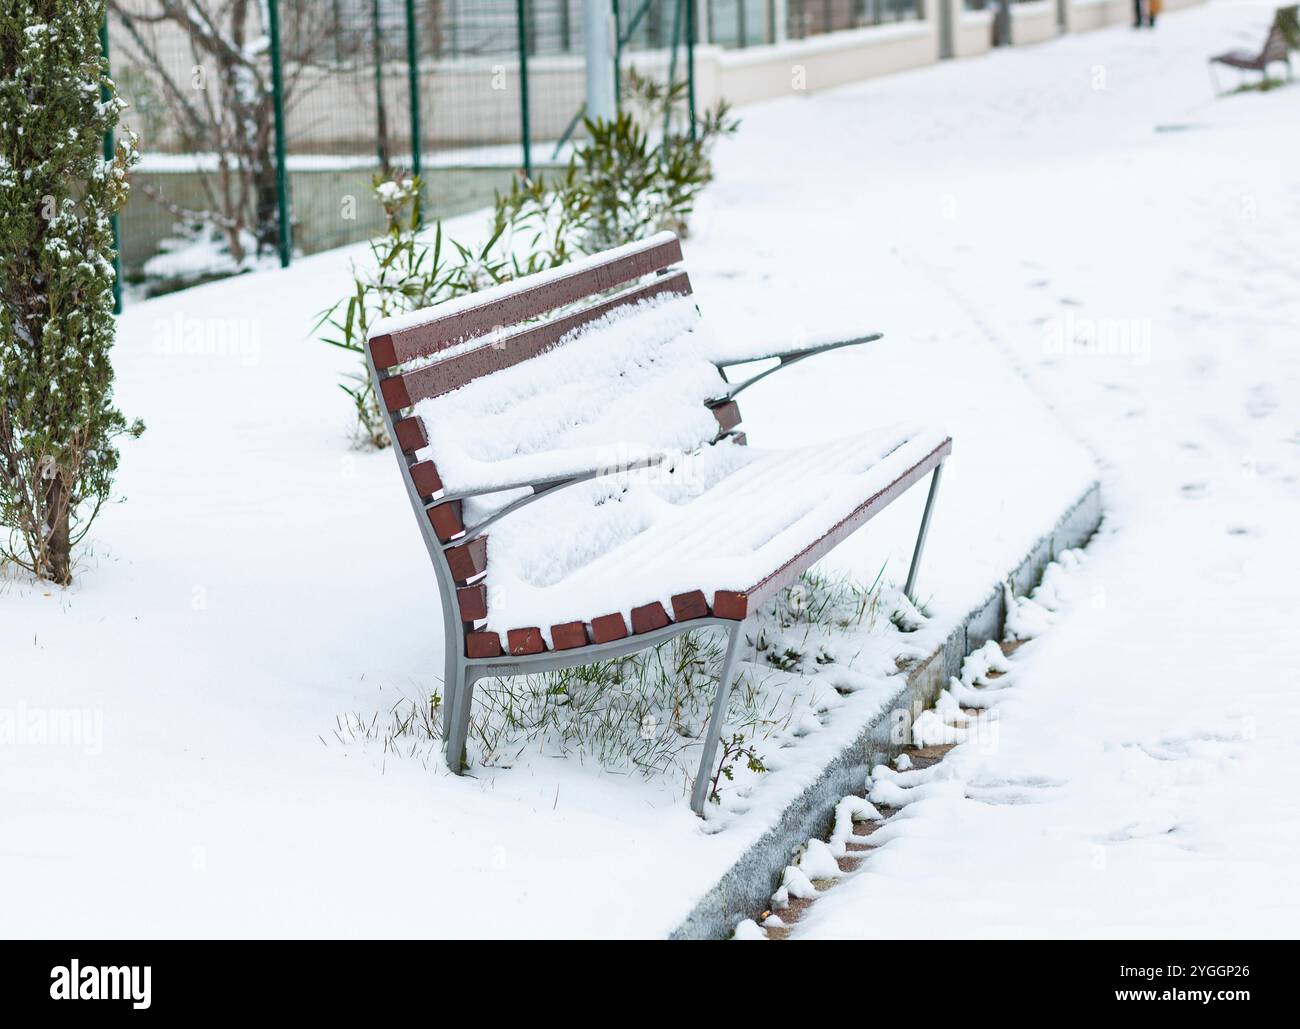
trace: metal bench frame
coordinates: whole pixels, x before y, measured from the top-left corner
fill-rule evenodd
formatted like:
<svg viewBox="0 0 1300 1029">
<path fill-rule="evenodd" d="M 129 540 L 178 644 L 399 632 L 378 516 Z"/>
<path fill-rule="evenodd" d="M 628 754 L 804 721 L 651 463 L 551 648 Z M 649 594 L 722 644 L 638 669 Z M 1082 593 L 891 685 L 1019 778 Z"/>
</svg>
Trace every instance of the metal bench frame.
<svg viewBox="0 0 1300 1029">
<path fill-rule="evenodd" d="M 596 469 L 566 477 L 518 483 L 477 492 L 443 494 L 436 503 L 472 496 L 529 487 L 532 492 L 447 542 L 440 540 L 426 512 L 432 505 L 422 498 L 409 472 L 410 461 L 397 442 L 394 413 L 382 402 L 380 410 L 436 575 L 443 613 L 445 654 L 442 724 L 447 765 L 457 775 L 465 770 L 466 739 L 475 683 L 480 679 L 529 674 L 611 660 L 647 649 L 683 633 L 713 626 L 727 631 L 728 639 L 721 673 L 691 798 L 691 809 L 702 817 L 745 625 L 748 621 L 710 615 L 671 622 L 663 627 L 602 643 L 591 642 L 578 648 L 527 654 L 505 654 L 495 657 L 469 657 L 457 593 L 457 582 L 448 561 L 447 551 L 481 535 L 492 523 L 534 501 L 575 483 L 656 463 L 650 460 L 617 469 Z M 731 365 L 776 358 L 779 364 L 723 390 L 715 403 L 725 403 L 773 372 L 817 354 L 881 338 L 878 333 L 796 351 L 719 364 L 720 372 Z M 942 456 L 934 466 L 904 591 L 910 601 L 915 602 L 915 587 L 944 463 Z M 392 376 L 377 365 L 370 345 L 365 355 L 376 394 L 383 397 L 383 383 Z"/>
</svg>

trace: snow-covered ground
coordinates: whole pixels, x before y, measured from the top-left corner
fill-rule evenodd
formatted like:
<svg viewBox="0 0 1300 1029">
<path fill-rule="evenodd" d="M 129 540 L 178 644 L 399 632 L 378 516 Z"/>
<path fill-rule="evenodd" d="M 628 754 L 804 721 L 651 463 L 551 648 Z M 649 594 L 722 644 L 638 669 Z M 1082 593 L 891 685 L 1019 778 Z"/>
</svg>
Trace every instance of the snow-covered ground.
<svg viewBox="0 0 1300 1029">
<path fill-rule="evenodd" d="M 1300 521 L 1300 262 L 1300 140 L 1284 129 L 1300 112 L 1300 89 L 1211 100 L 1202 61 L 1237 35 L 1262 40 L 1272 5 L 1222 3 L 1163 19 L 1154 35 L 1116 29 L 837 96 L 841 105 L 871 95 L 873 112 L 946 96 L 947 124 L 870 115 L 878 149 L 960 153 L 941 167 L 922 161 L 897 198 L 898 217 L 914 227 L 910 238 L 884 231 L 1001 344 L 1007 357 L 1100 457 L 1110 517 L 1082 564 L 1062 577 L 1064 600 L 1048 632 L 1019 651 L 993 731 L 954 751 L 933 783 L 915 793 L 856 877 L 817 902 L 794 936 L 1034 935 L 1291 936 L 1300 920 L 1300 807 L 1294 783 L 1300 767 L 1300 549 L 1294 532 Z M 1113 345 L 1064 353 L 1057 343 L 1110 321 Z M 958 214 L 948 223 L 936 212 L 947 195 Z M 1100 67 L 1107 89 L 1089 88 Z"/>
<path fill-rule="evenodd" d="M 1149 926 L 1174 931 L 1268 929 L 1260 896 L 1285 915 L 1278 870 L 1295 864 L 1285 832 L 1297 729 L 1294 568 L 1296 319 L 1295 115 L 1300 88 L 1212 101 L 1203 57 L 1268 21 L 1264 5 L 1223 3 L 1166 17 L 1156 33 L 1108 30 L 745 110 L 741 135 L 726 145 L 685 253 L 702 309 L 717 331 L 784 342 L 840 326 L 884 328 L 885 343 L 803 363 L 744 395 L 746 428 L 755 443 L 808 444 L 906 417 L 939 422 L 955 437 L 923 576 L 935 639 L 1004 573 L 1096 472 L 1089 450 L 1101 458 L 1113 517 L 1079 576 L 1087 598 L 1021 656 L 1020 701 L 1003 712 L 1001 754 L 1023 774 L 1067 780 L 1050 804 L 983 809 L 959 800 L 966 822 L 919 803 L 904 812 L 918 831 L 885 847 L 806 930 L 896 937 L 906 910 L 910 930 L 1080 932 L 1061 856 L 1072 842 L 1132 872 L 1095 876 L 1079 904 L 1105 926 L 1150 899 Z M 120 484 L 128 502 L 105 513 L 70 591 L 44 590 L 11 576 L 0 588 L 0 706 L 9 712 L 86 712 L 82 746 L 0 746 L 0 868 L 15 883 L 0 928 L 12 934 L 663 935 L 889 692 L 874 644 L 858 691 L 806 713 L 781 762 L 705 826 L 688 814 L 680 781 L 645 781 L 537 754 L 465 778 L 332 735 L 342 715 L 369 715 L 438 688 L 437 591 L 390 458 L 346 449 L 347 403 L 334 385 L 347 357 L 305 338 L 314 315 L 347 290 L 350 250 L 132 306 L 121 323 L 119 402 L 150 431 L 125 451 Z M 922 498 L 919 490 L 836 551 L 831 568 L 901 577 Z M 1163 819 L 1183 830 L 1129 841 L 1093 839 Z M 1133 770 L 1145 748 L 1188 756 Z M 1083 353 L 1066 342 L 1101 329 L 1103 344 Z M 1007 812 L 1024 819 L 1013 826 L 978 821 Z"/>
</svg>

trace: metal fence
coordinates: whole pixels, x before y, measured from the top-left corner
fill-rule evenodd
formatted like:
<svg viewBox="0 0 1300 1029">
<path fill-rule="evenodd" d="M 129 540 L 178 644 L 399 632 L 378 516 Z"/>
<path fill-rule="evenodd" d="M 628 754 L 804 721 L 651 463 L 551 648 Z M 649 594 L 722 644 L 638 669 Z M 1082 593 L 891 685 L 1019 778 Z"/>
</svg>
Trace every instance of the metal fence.
<svg viewBox="0 0 1300 1029">
<path fill-rule="evenodd" d="M 371 195 L 374 181 L 407 170 L 421 175 L 426 216 L 442 219 L 485 207 L 518 176 L 565 164 L 585 110 L 584 0 L 202 0 L 178 5 L 180 10 L 201 10 L 211 24 L 201 33 L 161 0 L 110 0 L 109 33 L 114 77 L 129 105 L 123 124 L 139 136 L 144 159 L 134 172 L 131 200 L 122 215 L 119 245 L 125 281 L 148 295 L 239 270 L 259 262 L 281 261 L 371 237 L 383 228 L 383 210 Z M 754 46 L 922 16 L 920 0 L 607 0 L 614 25 L 616 84 L 632 60 L 659 76 L 689 83 L 693 124 L 695 40 L 729 48 Z"/>
<path fill-rule="evenodd" d="M 786 0 L 784 7 L 784 25 L 779 24 L 781 6 L 774 0 L 709 0 L 705 13 L 708 42 L 728 48 L 741 48 L 774 43 L 783 38 L 796 40 L 818 35 L 923 17 L 919 0 Z"/>
<path fill-rule="evenodd" d="M 402 171 L 417 172 L 425 184 L 425 213 L 442 219 L 481 208 L 516 177 L 567 162 L 569 141 L 580 135 L 585 96 L 584 0 L 264 0 L 260 3 L 206 0 L 207 34 L 170 15 L 161 0 L 112 0 L 109 27 L 112 72 L 129 106 L 122 123 L 139 136 L 143 161 L 133 173 L 132 197 L 122 216 L 119 246 L 126 283 L 149 295 L 277 259 L 285 265 L 296 256 L 372 237 L 383 225 L 383 210 L 371 195 L 374 181 Z M 658 65 L 679 79 L 692 74 L 696 0 L 609 0 L 616 23 L 616 68 L 633 53 L 664 51 Z"/>
</svg>

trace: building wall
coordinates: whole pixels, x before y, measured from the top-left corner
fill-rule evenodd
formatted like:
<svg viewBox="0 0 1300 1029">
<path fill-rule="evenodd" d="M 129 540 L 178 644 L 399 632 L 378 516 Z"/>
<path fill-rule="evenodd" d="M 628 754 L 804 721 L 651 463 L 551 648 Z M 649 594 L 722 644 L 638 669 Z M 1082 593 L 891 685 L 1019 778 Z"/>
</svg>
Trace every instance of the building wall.
<svg viewBox="0 0 1300 1029">
<path fill-rule="evenodd" d="M 936 62 L 937 58 L 937 31 L 935 22 L 927 19 L 839 32 L 767 46 L 728 51 L 712 50 L 708 58 L 717 65 L 717 89 L 733 103 L 743 104 L 804 91 L 813 92 Z M 697 74 L 702 63 L 697 49 Z"/>
<path fill-rule="evenodd" d="M 966 10 L 964 0 L 949 0 L 953 13 L 953 30 L 954 56 L 959 58 L 981 55 L 992 49 L 993 25 L 993 13 L 992 9 L 976 10 Z"/>
<path fill-rule="evenodd" d="M 1131 12 L 1131 0 L 1070 0 L 1067 10 L 1067 19 L 1068 31 L 1073 32 L 1089 31 L 1118 23 L 1118 15 L 1126 11 Z M 1131 18 L 1131 13 L 1126 16 Z"/>
<path fill-rule="evenodd" d="M 1059 35 L 1056 0 L 1030 0 L 1030 2 L 1018 2 L 1011 5 L 1012 26 L 1011 35 L 1013 45 L 1026 45 L 1043 42 Z"/>
</svg>

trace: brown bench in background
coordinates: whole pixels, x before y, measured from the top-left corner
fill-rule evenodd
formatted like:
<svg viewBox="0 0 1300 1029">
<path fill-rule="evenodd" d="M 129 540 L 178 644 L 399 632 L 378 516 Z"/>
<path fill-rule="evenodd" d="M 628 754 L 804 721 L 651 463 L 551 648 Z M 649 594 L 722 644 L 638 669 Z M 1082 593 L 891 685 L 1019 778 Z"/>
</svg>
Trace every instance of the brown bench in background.
<svg viewBox="0 0 1300 1029">
<path fill-rule="evenodd" d="M 910 434 L 869 467 L 856 438 L 819 448 L 786 451 L 751 448 L 738 456 L 709 449 L 746 446 L 737 395 L 772 372 L 816 353 L 877 339 L 878 333 L 773 352 L 778 364 L 740 382 L 729 382 L 723 369 L 739 362 L 706 358 L 717 385 L 691 411 L 710 411 L 713 419 L 685 418 L 696 457 L 744 460 L 743 473 L 723 477 L 680 505 L 681 518 L 666 528 L 653 527 L 593 557 L 590 564 L 550 587 L 569 617 L 527 625 L 505 621 L 507 608 L 488 609 L 494 595 L 491 571 L 506 545 L 488 531 L 534 503 L 559 494 L 585 518 L 583 482 L 601 488 L 605 476 L 663 473 L 689 456 L 644 452 L 636 443 L 653 434 L 645 411 L 660 409 L 671 420 L 672 403 L 629 404 L 615 443 L 632 456 L 614 468 L 599 461 L 575 467 L 571 453 L 530 455 L 539 472 L 491 482 L 457 481 L 438 464 L 438 426 L 428 424 L 416 406 L 458 401 L 478 384 L 529 361 L 510 375 L 526 375 L 564 347 L 616 345 L 613 317 L 659 318 L 659 305 L 692 294 L 677 238 L 664 234 L 425 310 L 373 329 L 367 354 L 405 487 L 435 569 L 442 601 L 445 641 L 444 729 L 447 765 L 458 774 L 465 766 L 465 743 L 475 680 L 487 677 L 517 675 L 620 657 L 693 629 L 717 625 L 730 635 L 692 799 L 693 810 L 702 814 L 745 621 L 755 610 L 928 473 L 933 474 L 904 592 L 911 598 L 943 464 L 952 440 L 936 432 Z M 765 516 L 778 529 L 745 558 L 736 551 L 736 527 L 761 524 Z M 788 497 L 792 483 L 809 482 L 815 466 L 839 484 L 834 497 Z M 620 388 L 664 389 L 641 361 L 620 372 Z M 730 579 L 725 558 L 714 561 L 711 583 L 689 580 L 699 554 L 736 553 Z M 660 595 L 637 570 L 652 567 L 660 582 L 667 576 L 698 586 Z M 472 504 L 496 497 L 491 513 L 468 525 Z M 604 599 L 575 614 L 585 582 Z M 755 568 L 753 555 L 772 552 L 771 567 Z M 699 317 L 690 300 L 673 317 Z M 544 507 L 521 517 L 542 518 Z"/>
<path fill-rule="evenodd" d="M 1297 25 L 1297 6 L 1290 6 L 1276 10 L 1274 20 L 1262 47 L 1258 52 L 1240 49 L 1228 51 L 1209 58 L 1211 76 L 1216 93 L 1221 93 L 1218 82 L 1214 75 L 1214 64 L 1220 64 L 1242 70 L 1260 71 L 1262 82 L 1268 80 L 1268 66 L 1278 62 L 1285 66 L 1288 80 L 1293 76 L 1289 54 L 1300 45 L 1300 29 Z"/>
</svg>

